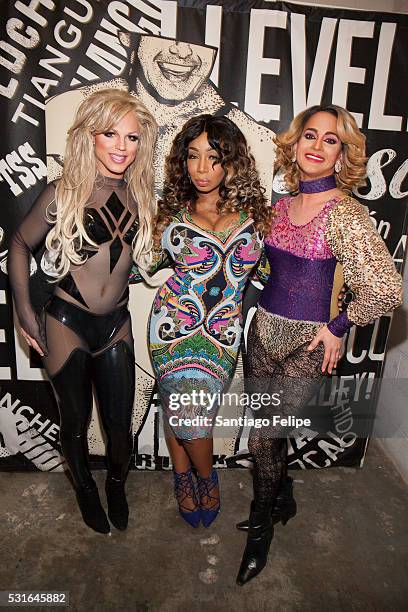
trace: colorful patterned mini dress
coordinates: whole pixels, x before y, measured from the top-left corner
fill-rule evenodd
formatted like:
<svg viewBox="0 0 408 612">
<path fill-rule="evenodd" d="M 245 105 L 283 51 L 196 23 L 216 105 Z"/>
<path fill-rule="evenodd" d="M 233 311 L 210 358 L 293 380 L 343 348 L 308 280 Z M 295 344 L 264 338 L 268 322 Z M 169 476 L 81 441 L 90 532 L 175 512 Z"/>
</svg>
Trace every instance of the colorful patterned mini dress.
<svg viewBox="0 0 408 612">
<path fill-rule="evenodd" d="M 214 415 L 218 407 L 218 401 L 212 407 L 199 401 L 191 392 L 218 394 L 232 378 L 241 341 L 242 325 L 241 305 L 243 293 L 248 277 L 260 258 L 263 246 L 263 242 L 255 227 L 253 220 L 242 212 L 238 221 L 224 232 L 205 230 L 195 224 L 187 210 L 183 208 L 166 229 L 162 238 L 162 247 L 174 260 L 175 272 L 157 292 L 151 311 L 149 329 L 151 357 L 157 380 L 163 408 L 167 417 L 176 416 L 181 419 L 201 417 L 194 425 L 178 424 L 172 427 L 176 438 L 193 439 L 209 436 Z M 173 394 L 187 394 L 194 399 L 175 408 Z"/>
</svg>

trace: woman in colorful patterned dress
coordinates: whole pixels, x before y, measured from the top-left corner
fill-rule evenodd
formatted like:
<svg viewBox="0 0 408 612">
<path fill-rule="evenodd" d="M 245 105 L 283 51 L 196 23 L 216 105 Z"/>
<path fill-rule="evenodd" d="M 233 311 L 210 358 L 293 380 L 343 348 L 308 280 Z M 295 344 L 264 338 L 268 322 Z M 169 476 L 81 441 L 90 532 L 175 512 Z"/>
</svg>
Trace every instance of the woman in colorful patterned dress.
<svg viewBox="0 0 408 612">
<path fill-rule="evenodd" d="M 270 264 L 271 274 L 259 301 L 259 307 L 249 329 L 247 344 L 247 374 L 254 389 L 281 393 L 281 405 L 266 408 L 257 415 L 261 418 L 296 416 L 316 392 L 326 371 L 331 374 L 339 358 L 343 335 L 354 325 L 366 325 L 400 304 L 402 284 L 386 246 L 374 227 L 365 208 L 348 194 L 353 187 L 364 184 L 365 168 L 365 138 L 358 128 L 352 115 L 343 108 L 332 105 L 311 107 L 294 118 L 287 131 L 277 137 L 277 166 L 285 169 L 284 177 L 292 196 L 281 198 L 274 207 L 275 214 L 265 242 L 265 251 Z M 287 482 L 287 436 L 291 428 L 272 426 L 272 420 L 270 427 L 250 431 L 249 448 L 254 460 L 254 494 L 249 521 L 237 525 L 241 529 L 248 529 L 248 538 L 237 580 L 241 586 L 257 575 L 265 566 L 273 533 L 273 523 L 288 520 L 297 510 L 290 490 L 282 504 L 282 483 Z M 346 310 L 331 319 L 330 312 L 336 263 L 342 264 L 345 281 L 356 296 Z"/>
<path fill-rule="evenodd" d="M 244 136 L 237 126 L 227 118 L 202 115 L 188 121 L 176 137 L 167 162 L 163 197 L 159 204 L 156 241 L 174 262 L 175 272 L 159 290 L 154 301 L 150 319 L 150 348 L 165 417 L 166 437 L 174 468 L 175 488 L 181 516 L 196 528 L 201 521 L 206 527 L 215 519 L 220 507 L 217 473 L 212 467 L 213 455 L 212 425 L 218 402 L 214 400 L 232 378 L 241 339 L 241 310 L 242 296 L 249 274 L 260 258 L 263 246 L 262 234 L 270 223 L 270 211 L 251 155 Z M 197 487 L 191 469 L 193 465 L 197 472 Z"/>
</svg>

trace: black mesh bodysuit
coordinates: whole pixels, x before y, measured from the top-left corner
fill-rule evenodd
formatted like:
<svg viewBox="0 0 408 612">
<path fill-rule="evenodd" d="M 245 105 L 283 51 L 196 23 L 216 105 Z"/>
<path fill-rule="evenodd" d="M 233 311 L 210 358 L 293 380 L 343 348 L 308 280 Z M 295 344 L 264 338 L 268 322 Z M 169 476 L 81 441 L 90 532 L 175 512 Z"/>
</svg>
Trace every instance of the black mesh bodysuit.
<svg viewBox="0 0 408 612">
<path fill-rule="evenodd" d="M 122 180 L 100 177 L 85 210 L 84 223 L 88 235 L 97 246 L 85 245 L 82 252 L 87 256 L 84 263 L 78 266 L 71 265 L 70 272 L 56 284 L 54 293 L 44 310 L 42 318 L 36 315 L 31 305 L 29 293 L 29 255 L 44 239 L 50 229 L 46 211 L 55 212 L 55 184 L 48 185 L 22 222 L 11 241 L 8 266 L 18 316 L 22 328 L 45 348 L 44 362 L 58 401 L 61 423 L 60 437 L 62 449 L 77 488 L 92 488 L 94 484 L 88 465 L 87 428 L 92 407 L 92 382 L 94 386 L 108 444 L 108 468 L 112 478 L 123 480 L 127 473 L 131 451 L 131 419 L 135 387 L 133 345 L 130 316 L 127 306 L 128 298 L 127 282 L 132 262 L 131 245 L 137 229 L 136 205 Z"/>
</svg>

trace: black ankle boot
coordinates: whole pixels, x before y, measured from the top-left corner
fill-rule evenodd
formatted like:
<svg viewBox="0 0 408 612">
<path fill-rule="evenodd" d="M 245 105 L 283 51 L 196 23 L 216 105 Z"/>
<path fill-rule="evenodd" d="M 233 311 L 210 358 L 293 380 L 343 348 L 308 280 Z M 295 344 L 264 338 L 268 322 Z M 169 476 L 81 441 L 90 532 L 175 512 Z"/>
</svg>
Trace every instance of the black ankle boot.
<svg viewBox="0 0 408 612">
<path fill-rule="evenodd" d="M 76 492 L 77 501 L 85 524 L 95 531 L 101 533 L 106 534 L 110 532 L 110 526 L 105 512 L 101 504 L 99 496 L 98 489 L 95 487 L 91 489 L 77 489 Z"/>
<path fill-rule="evenodd" d="M 271 518 L 271 513 L 269 507 L 261 511 L 255 511 L 253 503 L 251 505 L 251 511 L 249 519 L 249 527 L 246 546 L 236 581 L 238 585 L 242 586 L 260 573 L 266 565 L 270 546 L 273 536 L 274 530 Z"/>
<path fill-rule="evenodd" d="M 274 504 L 271 516 L 273 524 L 276 524 L 280 522 L 285 526 L 288 520 L 296 515 L 297 509 L 297 505 L 293 495 L 293 477 L 287 477 L 282 482 Z M 249 523 L 248 519 L 236 524 L 237 529 L 244 531 L 248 530 Z"/>
<path fill-rule="evenodd" d="M 281 521 L 283 525 L 286 525 L 287 521 L 295 516 L 297 511 L 297 505 L 293 495 L 293 478 L 288 476 L 283 480 L 277 497 L 275 503 L 272 514 L 272 522 L 275 524 Z"/>
<path fill-rule="evenodd" d="M 105 489 L 107 497 L 108 507 L 108 515 L 111 522 L 118 530 L 126 530 L 128 523 L 129 510 L 125 492 L 125 482 L 112 479 L 113 478 L 107 477 Z"/>
</svg>

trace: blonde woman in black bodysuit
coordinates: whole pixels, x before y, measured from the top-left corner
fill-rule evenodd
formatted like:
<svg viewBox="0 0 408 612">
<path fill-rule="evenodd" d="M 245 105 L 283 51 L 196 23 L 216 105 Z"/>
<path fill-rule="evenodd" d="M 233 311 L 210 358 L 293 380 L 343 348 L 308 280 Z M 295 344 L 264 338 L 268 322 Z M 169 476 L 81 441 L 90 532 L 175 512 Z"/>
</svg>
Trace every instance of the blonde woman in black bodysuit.
<svg viewBox="0 0 408 612">
<path fill-rule="evenodd" d="M 95 531 L 107 533 L 111 530 L 88 464 L 87 429 L 92 407 L 92 384 L 95 390 L 107 441 L 108 474 L 106 484 L 109 518 L 117 529 L 127 529 L 128 509 L 124 488 L 132 449 L 131 422 L 135 383 L 133 342 L 128 304 L 128 278 L 133 260 L 144 268 L 150 264 L 155 203 L 153 185 L 153 151 L 157 128 L 154 118 L 136 98 L 122 91 L 109 89 L 96 92 L 81 103 L 68 136 L 62 179 L 47 186 L 20 225 L 11 242 L 8 266 L 21 331 L 26 340 L 42 357 L 57 399 L 60 413 L 60 440 L 63 453 L 71 473 L 84 522 Z M 55 263 L 56 289 L 40 318 L 34 311 L 29 296 L 29 255 L 45 239 L 49 254 Z"/>
</svg>

